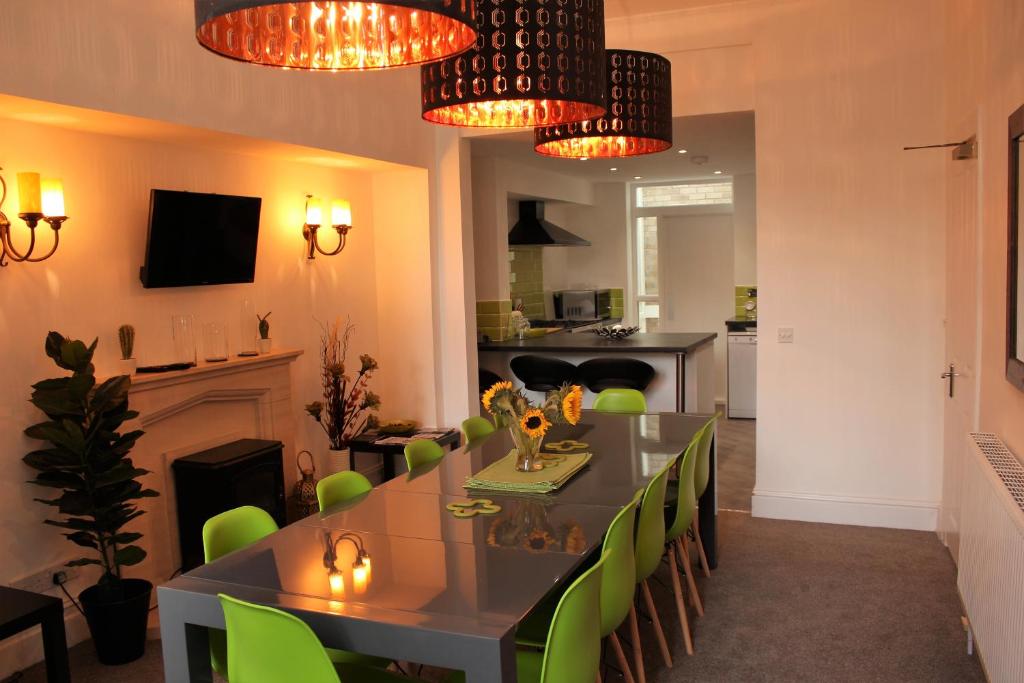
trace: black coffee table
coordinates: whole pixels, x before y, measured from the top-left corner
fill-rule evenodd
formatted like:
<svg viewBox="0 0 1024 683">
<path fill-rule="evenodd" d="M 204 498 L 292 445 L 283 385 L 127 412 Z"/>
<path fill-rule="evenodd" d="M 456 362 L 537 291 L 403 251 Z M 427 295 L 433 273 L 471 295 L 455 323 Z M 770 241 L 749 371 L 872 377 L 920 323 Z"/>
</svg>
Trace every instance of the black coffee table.
<svg viewBox="0 0 1024 683">
<path fill-rule="evenodd" d="M 8 638 L 37 625 L 41 625 L 47 674 L 47 682 L 52 683 L 70 683 L 70 673 L 63 615 L 64 609 L 62 600 L 58 598 L 16 589 L 0 586 L 0 640 Z"/>
<path fill-rule="evenodd" d="M 382 461 L 382 478 L 384 482 L 395 478 L 396 472 L 394 456 L 404 454 L 404 445 L 394 444 L 381 444 L 376 442 L 388 436 L 374 430 L 363 433 L 350 441 L 350 469 L 355 471 L 355 453 L 368 453 L 381 455 Z M 447 447 L 451 450 L 458 448 L 461 442 L 461 432 L 456 429 L 448 429 L 444 435 L 433 440 L 443 447 Z M 445 427 L 436 429 L 429 432 L 446 431 Z M 423 432 L 428 430 L 419 430 Z"/>
</svg>

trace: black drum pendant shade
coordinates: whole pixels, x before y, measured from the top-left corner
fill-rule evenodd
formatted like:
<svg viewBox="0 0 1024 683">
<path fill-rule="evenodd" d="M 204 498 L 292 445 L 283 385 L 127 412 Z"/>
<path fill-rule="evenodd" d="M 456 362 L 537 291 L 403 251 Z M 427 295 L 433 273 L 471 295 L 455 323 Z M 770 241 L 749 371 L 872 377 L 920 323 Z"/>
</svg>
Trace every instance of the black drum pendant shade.
<svg viewBox="0 0 1024 683">
<path fill-rule="evenodd" d="M 474 0 L 391 0 L 380 2 L 325 0 L 294 2 L 276 2 L 272 0 L 195 0 L 196 36 L 201 45 L 220 55 L 242 61 L 275 67 L 324 71 L 376 69 L 431 62 L 459 53 L 470 47 L 475 40 Z"/>
<path fill-rule="evenodd" d="M 526 127 L 584 120 L 604 113 L 606 97 L 604 40 L 604 0 L 478 0 L 477 9 L 478 38 L 474 47 L 466 53 L 421 67 L 423 118 L 429 122 L 457 126 L 488 127 Z"/>
<path fill-rule="evenodd" d="M 608 111 L 606 115 L 579 122 L 535 128 L 535 150 L 542 155 L 569 158 L 602 158 L 635 156 L 660 152 L 671 148 L 673 144 L 671 74 L 671 63 L 665 58 L 654 53 L 607 49 Z"/>
</svg>

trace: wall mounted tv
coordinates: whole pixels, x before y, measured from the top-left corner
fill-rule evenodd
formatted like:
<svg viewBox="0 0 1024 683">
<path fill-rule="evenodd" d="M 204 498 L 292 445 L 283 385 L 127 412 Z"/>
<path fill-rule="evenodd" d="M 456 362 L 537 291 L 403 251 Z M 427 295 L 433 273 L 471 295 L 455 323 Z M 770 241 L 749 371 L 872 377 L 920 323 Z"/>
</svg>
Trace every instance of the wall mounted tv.
<svg viewBox="0 0 1024 683">
<path fill-rule="evenodd" d="M 144 288 L 158 288 L 239 283 L 252 283 L 254 278 L 262 198 L 208 194 L 152 189 L 145 263 L 139 272 Z"/>
</svg>

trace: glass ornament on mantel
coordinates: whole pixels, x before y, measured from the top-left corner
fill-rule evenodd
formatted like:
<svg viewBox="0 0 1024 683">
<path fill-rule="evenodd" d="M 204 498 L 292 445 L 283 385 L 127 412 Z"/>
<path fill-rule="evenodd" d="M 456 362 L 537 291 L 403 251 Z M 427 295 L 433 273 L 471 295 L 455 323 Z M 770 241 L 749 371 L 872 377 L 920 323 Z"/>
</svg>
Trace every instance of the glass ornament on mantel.
<svg viewBox="0 0 1024 683">
<path fill-rule="evenodd" d="M 255 307 L 251 301 L 247 298 L 242 301 L 240 312 L 239 347 L 238 356 L 245 357 L 257 356 L 258 320 Z"/>
<path fill-rule="evenodd" d="M 203 324 L 203 343 L 204 359 L 208 362 L 214 363 L 227 361 L 228 357 L 227 325 L 222 322 L 208 322 Z"/>
</svg>

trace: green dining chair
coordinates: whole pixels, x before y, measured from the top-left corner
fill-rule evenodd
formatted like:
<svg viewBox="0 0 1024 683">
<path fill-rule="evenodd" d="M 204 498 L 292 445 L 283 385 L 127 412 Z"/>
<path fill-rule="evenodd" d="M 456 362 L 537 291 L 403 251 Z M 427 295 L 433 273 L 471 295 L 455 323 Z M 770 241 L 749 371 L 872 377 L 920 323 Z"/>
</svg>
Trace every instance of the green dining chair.
<svg viewBox="0 0 1024 683">
<path fill-rule="evenodd" d="M 636 581 L 654 626 L 655 633 L 666 667 L 672 668 L 672 659 L 664 633 L 649 586 L 649 579 L 659 567 L 664 551 L 665 532 L 664 505 L 667 481 L 670 471 L 675 464 L 675 459 L 652 478 L 644 492 L 639 511 L 635 543 Z M 635 667 L 639 680 L 644 683 L 646 679 L 640 643 L 638 621 L 635 606 L 631 605 L 630 618 L 630 626 L 634 652 Z"/>
<path fill-rule="evenodd" d="M 647 412 L 647 404 L 643 393 L 634 389 L 612 388 L 601 391 L 595 399 L 593 406 L 594 411 L 606 413 L 642 414 Z"/>
<path fill-rule="evenodd" d="M 495 431 L 495 426 L 488 419 L 478 416 L 474 416 L 466 419 L 462 423 L 462 430 L 467 441 L 471 442 L 489 435 Z"/>
<path fill-rule="evenodd" d="M 228 554 L 249 546 L 277 531 L 279 527 L 273 518 L 263 509 L 251 506 L 243 506 L 219 514 L 207 520 L 202 530 L 205 562 L 212 562 Z M 209 629 L 209 637 L 212 666 L 216 672 L 226 679 L 232 680 L 229 676 L 230 667 L 224 631 L 217 629 Z M 385 667 L 389 664 L 388 660 L 340 650 L 328 650 L 329 657 L 336 662 L 350 662 L 373 666 Z"/>
<path fill-rule="evenodd" d="M 615 551 L 604 551 L 600 559 L 572 582 L 559 601 L 552 617 L 542 650 L 517 650 L 517 680 L 521 683 L 594 683 L 598 676 L 600 665 L 601 633 L 601 598 L 603 569 Z M 465 679 L 463 672 L 456 672 L 445 683 L 464 683 Z"/>
<path fill-rule="evenodd" d="M 328 476 L 320 480 L 315 487 L 321 513 L 329 508 L 337 505 L 349 503 L 372 490 L 373 486 L 366 477 L 356 471 L 343 471 Z"/>
<path fill-rule="evenodd" d="M 628 619 L 636 589 L 636 567 L 634 555 L 634 531 L 637 509 L 643 490 L 641 489 L 630 503 L 623 507 L 610 524 L 603 541 L 602 556 L 606 557 L 601 580 L 601 636 L 610 642 L 627 683 L 635 682 L 627 659 L 616 631 Z M 555 599 L 547 599 L 517 629 L 516 640 L 518 644 L 530 647 L 543 647 L 557 603 Z"/>
<path fill-rule="evenodd" d="M 411 472 L 416 467 L 441 460 L 445 454 L 443 448 L 434 441 L 426 439 L 419 439 L 412 441 L 405 446 L 404 453 L 408 468 Z"/>
<path fill-rule="evenodd" d="M 694 488 L 697 501 L 705 494 L 710 478 L 710 457 L 712 445 L 715 438 L 717 420 L 721 417 L 721 413 L 715 413 L 703 427 L 696 457 L 694 473 Z M 695 515 L 692 525 L 700 562 L 705 577 L 710 577 L 711 573 L 700 534 L 699 523 L 699 517 Z"/>
<path fill-rule="evenodd" d="M 232 674 L 231 683 L 355 683 L 408 683 L 412 679 L 355 663 L 334 663 L 316 636 L 307 624 L 291 614 L 269 607 L 248 603 L 219 593 L 227 630 L 228 662 Z"/>
<path fill-rule="evenodd" d="M 669 562 L 673 590 L 685 648 L 688 654 L 693 654 L 693 646 L 687 611 L 679 578 L 679 566 L 677 562 L 677 555 L 682 566 L 687 580 L 690 597 L 699 615 L 703 616 L 704 612 L 692 573 L 688 552 L 682 549 L 687 537 L 687 533 L 693 522 L 697 507 L 693 484 L 694 469 L 701 433 L 699 432 L 691 441 L 679 461 L 677 486 L 678 494 L 675 504 L 667 506 L 665 510 L 666 526 L 665 545 Z"/>
</svg>

